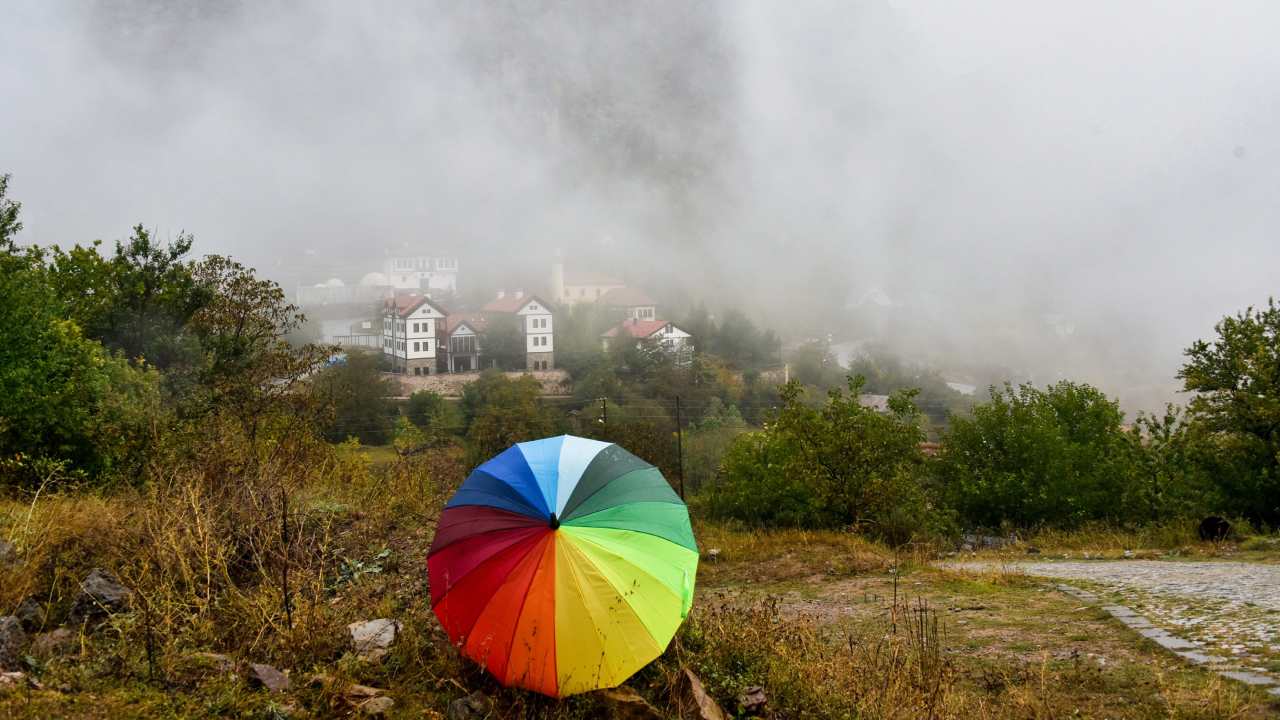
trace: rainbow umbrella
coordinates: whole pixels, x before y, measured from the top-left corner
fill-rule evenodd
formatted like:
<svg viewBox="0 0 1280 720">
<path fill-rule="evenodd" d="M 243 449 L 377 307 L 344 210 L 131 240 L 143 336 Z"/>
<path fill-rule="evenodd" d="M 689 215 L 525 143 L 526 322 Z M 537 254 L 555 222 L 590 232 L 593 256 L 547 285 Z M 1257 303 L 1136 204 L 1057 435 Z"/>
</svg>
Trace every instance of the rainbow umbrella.
<svg viewBox="0 0 1280 720">
<path fill-rule="evenodd" d="M 617 685 L 662 653 L 691 606 L 698 555 L 686 507 L 657 469 L 616 445 L 568 435 L 517 444 L 478 467 L 466 480 L 441 515 L 428 559 L 432 608 L 455 645 L 505 685 L 522 687 L 556 697 Z"/>
</svg>

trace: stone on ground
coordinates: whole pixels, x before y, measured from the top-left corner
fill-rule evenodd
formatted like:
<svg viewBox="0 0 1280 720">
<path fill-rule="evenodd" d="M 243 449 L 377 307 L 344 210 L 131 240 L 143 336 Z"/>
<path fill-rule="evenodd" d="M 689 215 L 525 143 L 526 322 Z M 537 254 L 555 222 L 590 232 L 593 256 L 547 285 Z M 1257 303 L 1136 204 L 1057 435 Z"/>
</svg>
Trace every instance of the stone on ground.
<svg viewBox="0 0 1280 720">
<path fill-rule="evenodd" d="M 0 670 L 16 670 L 22 666 L 22 659 L 28 644 L 28 638 L 18 618 L 13 616 L 0 617 Z"/>
<path fill-rule="evenodd" d="M 264 688 L 271 692 L 283 692 L 289 690 L 290 684 L 288 676 L 270 665 L 254 663 L 250 665 L 248 679 L 251 686 Z"/>
<path fill-rule="evenodd" d="M 357 654 L 373 660 L 385 653 L 395 641 L 401 628 L 401 623 L 397 620 L 386 618 L 351 623 L 348 627 L 352 647 Z"/>
<path fill-rule="evenodd" d="M 686 668 L 684 672 L 691 700 L 698 720 L 726 720 L 726 716 L 716 701 L 706 691 L 699 678 L 690 670 Z"/>
<path fill-rule="evenodd" d="M 487 717 L 492 709 L 492 701 L 483 693 L 476 691 L 464 697 L 453 700 L 449 705 L 447 711 L 447 720 L 477 720 Z"/>
<path fill-rule="evenodd" d="M 74 624 L 79 624 L 85 620 L 98 619 L 113 614 L 127 611 L 130 607 L 133 592 L 118 582 L 116 578 L 108 572 L 96 567 L 80 584 L 81 591 L 76 597 L 68 619 Z"/>
<path fill-rule="evenodd" d="M 30 647 L 30 654 L 38 659 L 45 660 L 58 656 L 74 654 L 79 650 L 78 635 L 67 628 L 57 628 L 51 631 L 35 635 Z"/>
</svg>

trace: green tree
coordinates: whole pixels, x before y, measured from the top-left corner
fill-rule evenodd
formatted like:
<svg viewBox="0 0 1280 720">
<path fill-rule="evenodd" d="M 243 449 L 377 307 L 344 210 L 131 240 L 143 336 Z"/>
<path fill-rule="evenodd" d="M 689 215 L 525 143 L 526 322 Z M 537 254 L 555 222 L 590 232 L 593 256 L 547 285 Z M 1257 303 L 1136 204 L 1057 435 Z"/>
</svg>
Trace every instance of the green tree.
<svg viewBox="0 0 1280 720">
<path fill-rule="evenodd" d="M 117 242 L 112 257 L 106 258 L 99 253 L 100 242 L 88 247 L 78 245 L 67 251 L 53 248 L 51 265 L 52 281 L 68 317 L 76 321 L 88 336 L 99 340 L 108 348 L 121 350 L 129 359 L 143 359 L 161 369 L 198 362 L 199 351 L 183 331 L 192 317 L 211 300 L 217 289 L 201 283 L 195 276 L 193 266 L 184 260 L 194 241 L 191 235 L 180 234 L 170 243 L 160 243 L 140 224 L 126 242 Z"/>
<path fill-rule="evenodd" d="M 388 398 L 397 394 L 398 389 L 395 382 L 384 377 L 378 370 L 378 353 L 357 350 L 347 353 L 344 359 L 338 361 L 318 374 L 315 380 L 314 394 L 331 410 L 331 416 L 321 434 L 331 442 L 339 442 L 355 436 L 364 445 L 383 445 L 391 440 L 395 410 Z"/>
<path fill-rule="evenodd" d="M 0 483 L 31 483 L 31 467 L 46 462 L 66 464 L 74 474 L 90 478 L 133 477 L 145 458 L 145 452 L 164 423 L 155 371 L 147 367 L 135 367 L 84 335 L 78 324 L 59 316 L 60 302 L 44 262 L 45 254 L 37 248 L 21 250 L 12 242 L 12 234 L 18 226 L 17 205 L 5 199 L 0 185 L 0 309 L 0 457 L 5 457 Z"/>
<path fill-rule="evenodd" d="M 526 355 L 525 338 L 520 329 L 519 318 L 511 314 L 496 314 L 488 318 L 480 337 L 480 348 L 483 365 L 504 370 L 520 370 L 526 367 Z"/>
<path fill-rule="evenodd" d="M 841 385 L 845 376 L 845 371 L 831 352 L 827 343 L 823 341 L 810 341 L 792 351 L 789 360 L 793 377 L 802 384 L 815 387 L 824 390 Z"/>
<path fill-rule="evenodd" d="M 1091 520 L 1124 521 L 1146 516 L 1146 509 L 1130 485 L 1133 471 L 1131 449 L 1119 405 L 1092 386 L 1064 381 L 1042 390 L 1029 385 L 991 389 L 989 401 L 975 406 L 970 415 L 953 417 L 943 440 L 937 468 L 946 497 L 967 524 L 995 528 L 1007 523 L 1020 527 L 1043 525 L 1072 528 Z"/>
<path fill-rule="evenodd" d="M 11 176 L 3 173 L 0 177 L 0 253 L 12 253 L 15 249 L 13 238 L 22 228 L 22 224 L 19 219 L 21 204 L 7 197 L 8 185 Z"/>
<path fill-rule="evenodd" d="M 1211 341 L 1199 340 L 1184 352 L 1187 360 L 1177 376 L 1183 380 L 1185 390 L 1197 393 L 1188 405 L 1192 421 L 1203 424 L 1205 430 L 1213 435 L 1221 453 L 1221 472 L 1216 473 L 1226 511 L 1242 513 L 1253 520 L 1275 525 L 1280 524 L 1280 308 L 1272 297 L 1264 309 L 1249 308 L 1233 317 L 1226 317 L 1214 327 L 1218 337 Z"/>
<path fill-rule="evenodd" d="M 459 431 L 462 419 L 461 414 L 456 405 L 437 393 L 426 390 L 419 390 L 411 395 L 406 404 L 406 415 L 413 424 L 427 432 L 430 437 L 437 437 Z"/>
<path fill-rule="evenodd" d="M 805 400 L 803 387 L 793 381 L 782 388 L 782 409 L 764 431 L 739 435 L 725 458 L 722 476 L 709 495 L 709 505 L 713 513 L 759 523 L 816 526 L 849 525 L 892 540 L 903 540 L 914 531 L 927 529 L 932 520 L 921 480 L 924 461 L 919 445 L 923 437 L 910 391 L 893 395 L 888 414 L 866 408 L 858 401 L 863 379 L 850 377 L 846 391 L 831 390 L 824 404 L 814 407 Z"/>
<path fill-rule="evenodd" d="M 515 443 L 554 435 L 561 426 L 557 416 L 540 401 L 541 385 L 527 374 L 514 380 L 497 371 L 489 370 L 482 373 L 479 379 L 464 387 L 462 404 L 467 426 L 468 458 L 473 467 Z"/>
</svg>

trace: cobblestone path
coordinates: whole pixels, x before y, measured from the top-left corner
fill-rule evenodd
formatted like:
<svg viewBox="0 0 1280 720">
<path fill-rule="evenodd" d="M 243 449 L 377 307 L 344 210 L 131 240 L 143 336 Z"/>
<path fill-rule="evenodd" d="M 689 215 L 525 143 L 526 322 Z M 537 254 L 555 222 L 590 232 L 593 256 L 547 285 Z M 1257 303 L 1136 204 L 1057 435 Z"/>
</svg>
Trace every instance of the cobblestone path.
<svg viewBox="0 0 1280 720">
<path fill-rule="evenodd" d="M 954 563 L 950 567 L 985 570 L 1002 569 L 1069 581 L 1087 590 L 1078 596 L 1099 601 L 1113 616 L 1136 631 L 1193 662 L 1210 666 L 1226 676 L 1252 684 L 1268 686 L 1271 692 L 1280 696 L 1280 566 L 1253 563 L 1128 560 L 1081 562 Z"/>
</svg>

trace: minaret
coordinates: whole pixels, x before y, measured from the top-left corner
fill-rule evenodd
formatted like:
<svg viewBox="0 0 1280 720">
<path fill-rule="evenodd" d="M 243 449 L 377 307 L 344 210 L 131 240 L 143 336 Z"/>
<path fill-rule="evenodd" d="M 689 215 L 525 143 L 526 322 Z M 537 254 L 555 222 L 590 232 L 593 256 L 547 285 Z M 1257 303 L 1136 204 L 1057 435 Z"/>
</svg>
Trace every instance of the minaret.
<svg viewBox="0 0 1280 720">
<path fill-rule="evenodd" d="M 565 289 L 564 284 L 564 267 L 561 250 L 557 247 L 555 254 L 551 271 L 551 285 L 550 290 L 553 302 L 561 304 L 564 300 Z"/>
</svg>

